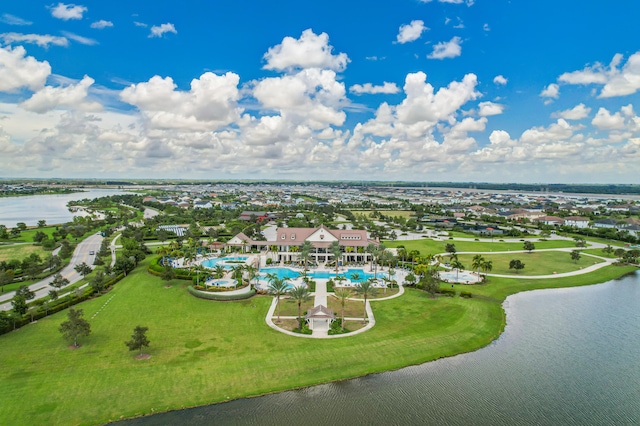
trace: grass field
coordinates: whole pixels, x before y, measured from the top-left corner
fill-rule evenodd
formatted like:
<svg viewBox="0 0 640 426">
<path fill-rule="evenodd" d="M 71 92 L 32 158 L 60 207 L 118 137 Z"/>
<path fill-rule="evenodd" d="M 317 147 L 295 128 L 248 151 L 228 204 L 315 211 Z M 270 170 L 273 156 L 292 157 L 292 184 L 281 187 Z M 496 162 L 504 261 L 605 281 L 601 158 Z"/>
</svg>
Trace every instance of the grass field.
<svg viewBox="0 0 640 426">
<path fill-rule="evenodd" d="M 601 263 L 604 261 L 592 257 L 583 255 L 576 263 L 570 258 L 570 253 L 553 251 L 539 252 L 535 252 L 528 253 L 498 254 L 483 254 L 484 259 L 492 261 L 492 274 L 504 274 L 516 276 L 521 275 L 546 275 L 555 273 L 561 273 L 575 271 L 597 263 Z M 458 257 L 467 270 L 472 270 L 473 255 L 460 254 Z M 509 264 L 512 259 L 519 259 L 525 264 L 525 268 L 516 273 L 514 269 L 509 269 Z"/>
<path fill-rule="evenodd" d="M 50 254 L 50 251 L 44 250 L 41 246 L 37 246 L 30 244 L 13 244 L 11 245 L 0 245 L 0 261 L 6 261 L 10 260 L 15 259 L 21 260 L 27 257 L 32 253 L 36 253 L 43 259 Z"/>
<path fill-rule="evenodd" d="M 3 361 L 0 377 L 3 388 L 0 424 L 15 425 L 51 424 L 101 424 L 113 420 L 289 389 L 399 368 L 477 349 L 494 340 L 504 328 L 504 312 L 500 303 L 508 294 L 536 288 L 582 285 L 607 281 L 635 268 L 607 267 L 585 276 L 548 280 L 491 279 L 483 286 L 455 286 L 474 293 L 474 299 L 431 298 L 421 291 L 410 289 L 400 298 L 372 304 L 377 326 L 365 333 L 348 338 L 323 340 L 294 338 L 268 328 L 264 319 L 273 298 L 265 296 L 234 302 L 215 302 L 191 297 L 181 281 L 172 281 L 172 287 L 165 288 L 166 281 L 146 274 L 147 260 L 108 294 L 80 304 L 91 324 L 93 334 L 80 340 L 83 346 L 76 350 L 69 349 L 57 330 L 67 313 L 59 313 L 0 337 L 0 357 Z M 151 359 L 138 361 L 124 344 L 136 325 L 149 326 Z"/>
<path fill-rule="evenodd" d="M 407 251 L 417 250 L 423 254 L 433 254 L 444 253 L 446 244 L 450 243 L 454 244 L 458 252 L 473 252 L 510 251 L 523 250 L 523 246 L 524 242 L 500 242 L 496 239 L 494 242 L 488 241 L 460 241 L 450 240 L 438 241 L 430 239 L 417 240 L 385 241 L 382 243 L 388 248 L 392 248 L 404 246 Z M 541 249 L 576 247 L 574 241 L 552 240 L 546 241 L 534 242 L 535 248 Z"/>
</svg>

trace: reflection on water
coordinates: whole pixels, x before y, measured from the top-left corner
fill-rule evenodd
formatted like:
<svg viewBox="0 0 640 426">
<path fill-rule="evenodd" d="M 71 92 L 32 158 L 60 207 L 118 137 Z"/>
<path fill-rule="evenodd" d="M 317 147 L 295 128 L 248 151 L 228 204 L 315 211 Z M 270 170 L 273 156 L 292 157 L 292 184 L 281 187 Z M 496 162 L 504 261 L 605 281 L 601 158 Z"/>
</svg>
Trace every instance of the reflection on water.
<svg viewBox="0 0 640 426">
<path fill-rule="evenodd" d="M 44 220 L 49 224 L 59 224 L 69 222 L 73 220 L 73 214 L 68 211 L 67 204 L 70 201 L 79 200 L 87 198 L 90 199 L 112 195 L 121 194 L 126 193 L 118 190 L 112 190 L 92 189 L 85 192 L 81 192 L 69 194 L 47 195 L 40 195 L 0 198 L 0 224 L 10 228 L 15 226 L 19 222 L 23 222 L 30 226 L 35 226 L 39 220 Z"/>
<path fill-rule="evenodd" d="M 386 373 L 250 399 L 162 414 L 124 422 L 126 426 L 179 424 L 202 425 L 222 424 L 227 425 L 316 425 L 335 424 L 358 425 L 386 424 L 403 425 L 426 424 L 456 425 L 479 424 L 504 425 L 579 425 L 640 424 L 640 274 L 596 286 L 528 292 L 509 297 L 505 305 L 508 324 L 503 335 L 489 346 L 475 352 Z"/>
</svg>

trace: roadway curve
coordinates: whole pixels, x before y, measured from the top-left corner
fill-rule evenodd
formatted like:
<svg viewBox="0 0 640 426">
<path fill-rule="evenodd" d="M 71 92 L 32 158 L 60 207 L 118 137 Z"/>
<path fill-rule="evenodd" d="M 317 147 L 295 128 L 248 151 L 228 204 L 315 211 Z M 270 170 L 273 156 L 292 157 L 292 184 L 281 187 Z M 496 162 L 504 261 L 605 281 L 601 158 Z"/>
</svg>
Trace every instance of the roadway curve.
<svg viewBox="0 0 640 426">
<path fill-rule="evenodd" d="M 103 238 L 100 234 L 94 234 L 79 243 L 75 249 L 69 264 L 60 271 L 61 275 L 69 280 L 71 285 L 72 284 L 81 280 L 82 276 L 76 272 L 74 268 L 78 265 L 84 262 L 89 265 L 93 265 L 96 254 L 100 249 Z M 49 285 L 53 278 L 51 276 L 29 286 L 30 290 L 35 293 L 35 299 L 39 299 L 48 296 L 49 291 L 55 288 Z M 11 300 L 14 296 L 16 292 L 12 291 L 4 294 L 0 296 L 0 310 L 7 311 L 12 309 Z M 93 256 L 89 253 L 93 251 Z"/>
</svg>

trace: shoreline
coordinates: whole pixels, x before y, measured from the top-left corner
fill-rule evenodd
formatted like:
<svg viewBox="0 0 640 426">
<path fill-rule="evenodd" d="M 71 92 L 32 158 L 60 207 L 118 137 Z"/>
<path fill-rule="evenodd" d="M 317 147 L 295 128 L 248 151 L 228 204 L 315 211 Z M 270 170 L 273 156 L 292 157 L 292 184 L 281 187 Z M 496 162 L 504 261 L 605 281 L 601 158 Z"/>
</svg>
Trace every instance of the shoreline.
<svg viewBox="0 0 640 426">
<path fill-rule="evenodd" d="M 501 300 L 492 301 L 484 300 L 489 303 L 500 303 L 500 310 L 502 315 L 502 319 L 499 328 L 496 333 L 492 336 L 483 344 L 477 347 L 467 350 L 449 354 L 445 354 L 422 361 L 408 364 L 394 368 L 388 368 L 382 369 L 344 378 L 338 378 L 311 384 L 292 387 L 284 389 L 273 390 L 234 398 L 216 401 L 204 404 L 200 404 L 162 411 L 155 411 L 151 413 L 120 419 L 116 421 L 110 421 L 106 424 L 122 424 L 132 420 L 159 415 L 223 404 L 235 401 L 247 400 L 280 393 L 305 389 L 331 383 L 338 383 L 384 373 L 393 372 L 412 367 L 433 362 L 441 359 L 452 358 L 457 356 L 474 352 L 484 348 L 497 341 L 504 333 L 507 323 L 507 314 L 504 303 L 508 303 L 509 297 L 532 292 L 594 286 L 601 285 L 611 281 L 618 280 L 630 275 L 638 273 L 640 269 L 636 267 L 624 267 L 627 271 L 602 281 L 592 282 L 586 282 L 583 284 L 576 284 L 564 286 L 556 286 L 535 288 L 527 289 L 509 294 Z"/>
</svg>

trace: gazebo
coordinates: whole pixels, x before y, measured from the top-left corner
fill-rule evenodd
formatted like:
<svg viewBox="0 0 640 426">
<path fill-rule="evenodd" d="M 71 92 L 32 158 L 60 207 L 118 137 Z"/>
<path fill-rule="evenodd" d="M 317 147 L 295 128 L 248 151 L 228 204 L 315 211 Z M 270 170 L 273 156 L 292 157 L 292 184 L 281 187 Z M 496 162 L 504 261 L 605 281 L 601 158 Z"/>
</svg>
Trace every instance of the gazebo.
<svg viewBox="0 0 640 426">
<path fill-rule="evenodd" d="M 336 317 L 332 310 L 329 309 L 323 305 L 317 305 L 308 311 L 304 318 L 305 318 L 310 329 L 314 330 L 316 321 L 320 322 L 320 324 L 326 324 L 328 329 L 333 321 Z"/>
</svg>

